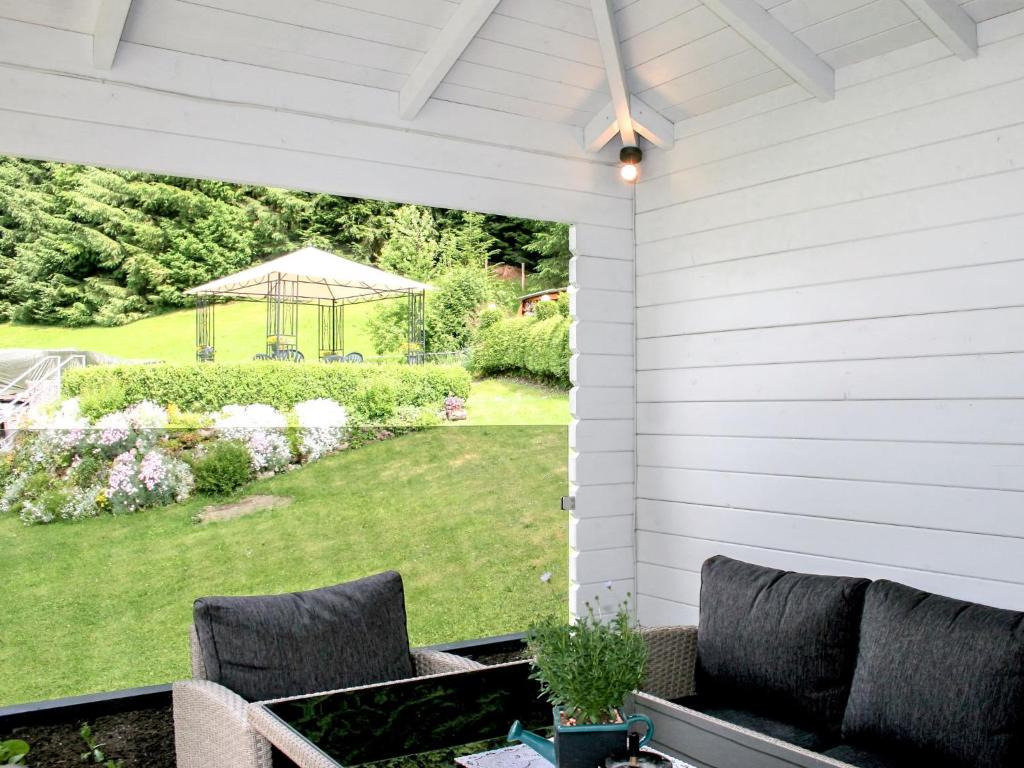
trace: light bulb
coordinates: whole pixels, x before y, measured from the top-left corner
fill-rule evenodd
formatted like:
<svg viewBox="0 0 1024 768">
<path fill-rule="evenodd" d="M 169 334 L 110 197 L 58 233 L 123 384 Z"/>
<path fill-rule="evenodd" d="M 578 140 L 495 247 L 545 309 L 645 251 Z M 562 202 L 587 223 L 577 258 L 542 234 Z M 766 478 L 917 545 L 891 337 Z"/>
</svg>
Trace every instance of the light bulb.
<svg viewBox="0 0 1024 768">
<path fill-rule="evenodd" d="M 628 182 L 635 182 L 638 176 L 638 170 L 636 164 L 623 164 L 621 167 L 620 172 L 622 179 Z"/>
</svg>

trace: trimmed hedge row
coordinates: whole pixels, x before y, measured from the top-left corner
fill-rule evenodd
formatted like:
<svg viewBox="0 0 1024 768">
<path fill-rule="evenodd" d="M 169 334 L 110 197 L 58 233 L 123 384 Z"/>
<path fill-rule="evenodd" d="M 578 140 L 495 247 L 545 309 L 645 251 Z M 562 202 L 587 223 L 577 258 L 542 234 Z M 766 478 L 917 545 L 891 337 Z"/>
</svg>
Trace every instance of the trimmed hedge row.
<svg viewBox="0 0 1024 768">
<path fill-rule="evenodd" d="M 470 377 L 465 369 L 455 366 L 420 365 L 293 364 L 269 361 L 231 364 L 216 363 L 183 365 L 170 364 L 97 366 L 67 371 L 62 390 L 65 397 L 81 397 L 83 410 L 94 418 L 120 409 L 132 403 L 147 399 L 164 406 L 172 404 L 185 411 L 210 412 L 231 404 L 245 405 L 263 403 L 285 411 L 301 401 L 322 398 L 333 399 L 353 411 L 375 419 L 389 416 L 403 406 L 442 408 L 447 396 L 469 397 Z"/>
<path fill-rule="evenodd" d="M 569 386 L 569 318 L 559 315 L 545 319 L 538 319 L 534 317 L 518 317 L 482 322 L 472 352 L 470 365 L 475 372 L 483 375 L 500 373 L 527 376 L 558 384 L 562 386 Z"/>
</svg>

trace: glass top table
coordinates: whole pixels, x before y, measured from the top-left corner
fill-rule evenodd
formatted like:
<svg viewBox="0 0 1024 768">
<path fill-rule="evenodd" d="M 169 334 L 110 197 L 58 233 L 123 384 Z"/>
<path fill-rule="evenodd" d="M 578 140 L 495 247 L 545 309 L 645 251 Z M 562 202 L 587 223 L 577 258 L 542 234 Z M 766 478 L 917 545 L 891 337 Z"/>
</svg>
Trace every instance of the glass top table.
<svg viewBox="0 0 1024 768">
<path fill-rule="evenodd" d="M 478 670 L 420 678 L 250 705 L 248 721 L 288 758 L 275 757 L 275 765 L 326 768 L 358 766 L 440 768 L 453 765 L 456 758 L 507 745 L 506 736 L 512 721 L 519 719 L 528 729 L 544 732 L 551 727 L 551 707 L 540 698 L 539 683 L 529 679 L 530 662 L 522 661 L 497 665 Z"/>
</svg>

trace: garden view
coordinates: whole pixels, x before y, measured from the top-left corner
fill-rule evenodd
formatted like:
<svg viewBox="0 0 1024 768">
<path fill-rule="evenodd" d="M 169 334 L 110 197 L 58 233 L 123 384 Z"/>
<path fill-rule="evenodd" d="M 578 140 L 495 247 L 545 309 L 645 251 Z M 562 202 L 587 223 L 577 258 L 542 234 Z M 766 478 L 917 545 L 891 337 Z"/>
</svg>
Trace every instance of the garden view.
<svg viewBox="0 0 1024 768">
<path fill-rule="evenodd" d="M 0 615 L 0 705 L 188 678 L 187 630 L 194 598 L 214 594 L 262 594 L 315 588 L 394 568 L 404 575 L 411 642 L 417 645 L 520 631 L 539 613 L 565 609 L 567 529 L 558 501 L 567 486 L 568 362 L 568 297 L 541 302 L 521 316 L 520 295 L 565 287 L 568 267 L 567 228 L 562 224 L 0 157 L 0 355 L 16 350 L 84 350 L 109 356 L 110 363 L 65 370 L 59 398 L 34 403 L 4 427 L 15 437 L 0 456 L 0 585 L 5 603 Z M 345 309 L 345 351 L 361 353 L 366 362 L 326 364 L 317 360 L 318 307 L 297 307 L 297 342 L 306 362 L 252 361 L 267 345 L 264 303 L 233 301 L 216 304 L 216 363 L 196 363 L 195 313 L 185 290 L 307 245 L 428 284 L 422 353 L 450 353 L 447 364 L 410 364 L 406 298 L 354 304 Z"/>
</svg>

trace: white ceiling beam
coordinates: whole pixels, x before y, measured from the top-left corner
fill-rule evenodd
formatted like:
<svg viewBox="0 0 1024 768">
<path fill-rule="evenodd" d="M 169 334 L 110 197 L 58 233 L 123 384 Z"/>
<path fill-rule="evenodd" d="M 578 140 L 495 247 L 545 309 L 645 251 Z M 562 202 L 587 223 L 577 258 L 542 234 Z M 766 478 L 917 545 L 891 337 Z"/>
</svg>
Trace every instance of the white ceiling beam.
<svg viewBox="0 0 1024 768">
<path fill-rule="evenodd" d="M 630 95 L 630 113 L 634 128 L 643 137 L 661 149 L 671 149 L 674 145 L 674 123 L 665 117 L 659 112 L 635 95 Z"/>
<path fill-rule="evenodd" d="M 611 0 L 591 0 L 591 3 L 597 36 L 605 66 L 606 74 L 618 131 L 621 134 L 624 146 L 636 146 L 637 140 L 630 112 L 629 95 L 617 32 L 614 22 L 614 11 Z"/>
<path fill-rule="evenodd" d="M 583 131 L 583 146 L 589 152 L 598 152 L 620 132 L 613 104 L 610 102 L 588 122 Z"/>
<path fill-rule="evenodd" d="M 629 100 L 631 121 L 636 133 L 662 149 L 671 149 L 674 144 L 674 124 L 637 96 L 630 95 Z M 584 146 L 588 152 L 596 152 L 605 146 L 619 131 L 613 103 L 609 102 L 584 128 Z"/>
<path fill-rule="evenodd" d="M 905 0 L 906 4 L 936 36 L 954 53 L 962 59 L 975 58 L 978 49 L 977 24 L 954 0 Z"/>
<path fill-rule="evenodd" d="M 707 7 L 763 53 L 792 78 L 820 100 L 831 100 L 835 94 L 835 71 L 791 32 L 754 0 L 703 0 Z"/>
<path fill-rule="evenodd" d="M 119 44 L 122 37 L 132 0 L 101 0 L 93 32 L 93 65 L 97 68 L 108 70 L 112 68 Z"/>
<path fill-rule="evenodd" d="M 405 83 L 399 95 L 399 110 L 402 118 L 411 120 L 416 117 L 498 4 L 499 0 L 463 0 L 459 5 L 428 51 L 424 55 Z"/>
</svg>

